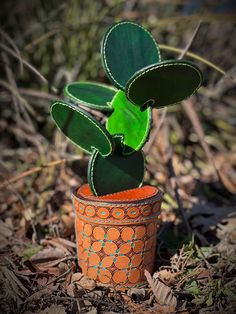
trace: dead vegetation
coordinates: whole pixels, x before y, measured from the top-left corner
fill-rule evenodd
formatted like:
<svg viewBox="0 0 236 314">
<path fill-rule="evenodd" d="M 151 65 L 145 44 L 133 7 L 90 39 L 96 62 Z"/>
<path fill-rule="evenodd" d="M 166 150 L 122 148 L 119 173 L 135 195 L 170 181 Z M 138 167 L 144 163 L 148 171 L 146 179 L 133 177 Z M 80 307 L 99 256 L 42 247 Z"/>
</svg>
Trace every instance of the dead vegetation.
<svg viewBox="0 0 236 314">
<path fill-rule="evenodd" d="M 185 1 L 97 1 L 75 1 L 59 2 L 51 0 L 46 3 L 21 1 L 13 7 L 13 1 L 4 2 L 1 12 L 2 28 L 0 34 L 1 75 L 0 84 L 1 117 L 0 121 L 1 151 L 0 168 L 1 177 L 0 190 L 0 313 L 91 313 L 236 313 L 236 281 L 235 277 L 236 249 L 236 150 L 235 61 L 235 41 L 231 40 L 235 32 L 233 14 L 230 10 L 221 12 L 207 1 L 204 7 L 197 5 L 194 9 Z M 166 55 L 178 58 L 179 52 L 167 47 L 180 48 L 188 55 L 194 52 L 205 60 L 199 64 L 204 74 L 204 85 L 196 96 L 189 99 L 180 106 L 173 106 L 163 113 L 164 109 L 154 112 L 154 124 L 150 139 L 145 148 L 148 152 L 146 182 L 160 187 L 165 193 L 162 209 L 162 223 L 158 232 L 158 244 L 156 258 L 156 271 L 153 276 L 147 273 L 148 284 L 143 287 L 125 290 L 118 286 L 113 288 L 98 284 L 82 275 L 77 265 L 74 229 L 74 217 L 70 197 L 70 189 L 86 181 L 87 157 L 71 146 L 55 128 L 49 116 L 50 101 L 60 96 L 64 83 L 78 79 L 105 80 L 98 54 L 100 40 L 105 29 L 116 19 L 134 19 L 147 26 L 160 43 L 168 46 L 162 50 Z M 188 44 L 200 18 L 202 23 L 189 49 Z"/>
</svg>

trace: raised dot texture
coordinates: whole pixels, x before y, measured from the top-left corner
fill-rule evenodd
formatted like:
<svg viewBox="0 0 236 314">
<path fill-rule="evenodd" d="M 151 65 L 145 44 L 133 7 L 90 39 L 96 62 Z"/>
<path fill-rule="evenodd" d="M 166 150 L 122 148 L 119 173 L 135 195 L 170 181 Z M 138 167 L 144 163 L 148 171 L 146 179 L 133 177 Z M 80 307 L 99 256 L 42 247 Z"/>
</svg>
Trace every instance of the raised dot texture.
<svg viewBox="0 0 236 314">
<path fill-rule="evenodd" d="M 118 228 L 109 228 L 107 231 L 107 239 L 110 240 L 114 241 L 118 239 L 120 235 L 120 232 L 116 229 Z"/>
<path fill-rule="evenodd" d="M 99 263 L 101 259 L 100 259 L 99 255 L 95 253 L 91 253 L 89 257 L 89 265 L 92 266 L 97 266 Z"/>
<path fill-rule="evenodd" d="M 115 261 L 115 266 L 120 269 L 127 268 L 130 261 L 130 259 L 126 256 L 118 256 L 116 262 Z"/>
<path fill-rule="evenodd" d="M 124 218 L 124 211 L 122 209 L 116 208 L 112 211 L 112 216 L 117 219 L 121 219 Z"/>
<path fill-rule="evenodd" d="M 114 282 L 118 284 L 119 283 L 125 283 L 127 280 L 127 271 L 125 270 L 118 270 L 114 273 L 113 278 Z"/>
<path fill-rule="evenodd" d="M 123 241 L 127 242 L 128 241 L 133 239 L 134 231 L 131 227 L 125 227 L 122 231 L 121 236 Z"/>
<path fill-rule="evenodd" d="M 138 253 L 142 251 L 144 246 L 144 242 L 140 240 L 138 240 L 134 242 L 133 252 L 134 251 L 136 253 Z"/>
<path fill-rule="evenodd" d="M 91 236 L 92 232 L 92 226 L 89 224 L 85 224 L 84 227 L 84 232 L 87 236 Z"/>
<path fill-rule="evenodd" d="M 99 276 L 99 280 L 103 283 L 108 283 L 110 280 L 112 276 L 110 271 L 106 270 L 102 270 L 101 268 Z"/>
<path fill-rule="evenodd" d="M 110 214 L 108 209 L 106 208 L 101 207 L 101 208 L 98 209 L 97 213 L 100 218 L 104 218 L 104 219 L 108 218 Z"/>
<path fill-rule="evenodd" d="M 95 214 L 95 208 L 92 206 L 87 206 L 85 210 L 86 215 L 90 217 L 93 217 Z"/>
<path fill-rule="evenodd" d="M 96 268 L 90 267 L 89 266 L 87 273 L 89 277 L 90 278 L 96 280 L 97 279 L 98 271 Z"/>
<path fill-rule="evenodd" d="M 145 226 L 139 226 L 135 228 L 135 237 L 136 239 L 140 239 L 144 238 L 146 234 L 146 230 Z"/>
<path fill-rule="evenodd" d="M 103 229 L 104 228 L 99 227 L 95 227 L 93 231 L 93 235 L 96 240 L 104 240 L 105 232 Z"/>
<path fill-rule="evenodd" d="M 117 245 L 115 243 L 111 242 L 107 242 L 103 249 L 104 249 L 104 251 L 107 255 L 114 254 L 115 254 L 117 249 Z"/>
<path fill-rule="evenodd" d="M 137 283 L 139 281 L 140 277 L 140 270 L 138 269 L 134 269 L 130 270 L 128 277 L 129 281 L 132 283 Z"/>
</svg>

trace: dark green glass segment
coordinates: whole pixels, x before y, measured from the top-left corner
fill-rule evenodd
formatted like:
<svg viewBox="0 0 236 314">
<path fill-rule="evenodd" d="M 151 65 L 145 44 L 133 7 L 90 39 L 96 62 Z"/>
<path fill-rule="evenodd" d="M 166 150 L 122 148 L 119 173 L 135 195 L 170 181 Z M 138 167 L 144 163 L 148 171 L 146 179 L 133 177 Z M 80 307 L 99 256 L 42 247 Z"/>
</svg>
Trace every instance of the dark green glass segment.
<svg viewBox="0 0 236 314">
<path fill-rule="evenodd" d="M 62 101 L 57 101 L 52 104 L 51 109 L 51 114 L 55 122 L 59 129 L 63 132 L 65 136 L 75 144 L 90 154 L 96 148 L 102 156 L 108 156 L 112 152 L 113 148 L 113 141 L 111 136 L 106 130 L 98 121 L 85 111 L 82 109 Z"/>
<path fill-rule="evenodd" d="M 91 189 L 95 195 L 99 196 L 114 193 L 121 191 L 134 188 L 141 186 L 143 180 L 145 168 L 144 161 L 144 157 L 142 151 L 135 152 L 135 153 L 129 156 L 122 156 L 120 153 L 122 147 L 117 147 L 113 153 L 106 157 L 101 156 L 98 150 L 95 150 L 92 155 L 89 163 L 88 174 L 89 184 Z"/>
<path fill-rule="evenodd" d="M 177 103 L 192 95 L 200 86 L 202 82 L 202 75 L 199 68 L 191 62 L 183 60 L 168 60 L 152 65 L 141 70 L 132 77 L 127 84 L 125 92 L 128 99 L 133 103 L 140 107 L 145 107 L 148 105 L 154 108 L 159 108 Z"/>
<path fill-rule="evenodd" d="M 90 82 L 74 82 L 67 85 L 64 89 L 64 94 L 74 101 L 84 106 L 94 109 L 102 111 L 111 112 L 113 111 L 109 104 L 116 93 L 116 89 L 107 85 L 103 84 L 96 83 Z"/>
<path fill-rule="evenodd" d="M 116 87 L 124 90 L 126 83 L 135 72 L 149 65 L 160 61 L 160 54 L 158 46 L 151 34 L 141 26 L 135 23 L 127 21 L 125 21 L 113 25 L 104 36 L 102 44 L 102 58 L 105 71 L 107 75 Z"/>
</svg>

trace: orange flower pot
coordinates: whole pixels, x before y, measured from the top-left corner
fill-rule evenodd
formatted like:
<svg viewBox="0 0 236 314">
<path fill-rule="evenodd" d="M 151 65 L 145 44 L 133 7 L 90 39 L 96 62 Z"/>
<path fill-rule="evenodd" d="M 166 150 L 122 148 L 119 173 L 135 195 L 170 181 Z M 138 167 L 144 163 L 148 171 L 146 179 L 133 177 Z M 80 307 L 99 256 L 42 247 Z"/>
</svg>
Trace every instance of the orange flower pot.
<svg viewBox="0 0 236 314">
<path fill-rule="evenodd" d="M 131 286 L 139 285 L 145 283 L 144 269 L 147 269 L 151 274 L 153 271 L 155 256 L 157 227 L 159 222 L 158 218 L 162 199 L 162 193 L 157 188 L 150 186 L 146 186 L 121 192 L 98 197 L 93 195 L 88 185 L 84 185 L 72 193 L 73 206 L 76 214 L 75 223 L 78 251 L 78 262 L 84 274 L 93 279 L 102 283 L 114 285 Z"/>
</svg>

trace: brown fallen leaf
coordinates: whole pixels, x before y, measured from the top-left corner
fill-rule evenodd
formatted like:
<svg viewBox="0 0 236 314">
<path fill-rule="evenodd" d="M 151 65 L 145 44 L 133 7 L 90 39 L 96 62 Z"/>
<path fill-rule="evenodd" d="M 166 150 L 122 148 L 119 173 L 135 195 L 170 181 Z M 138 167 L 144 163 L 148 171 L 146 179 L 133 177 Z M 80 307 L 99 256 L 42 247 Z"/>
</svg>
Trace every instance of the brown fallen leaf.
<svg viewBox="0 0 236 314">
<path fill-rule="evenodd" d="M 131 298 L 137 302 L 144 300 L 146 295 L 146 290 L 143 288 L 132 288 L 130 289 L 129 289 L 127 293 Z"/>
<path fill-rule="evenodd" d="M 66 255 L 71 255 L 72 252 L 74 255 L 74 252 L 76 248 L 76 243 L 63 238 L 57 237 L 58 238 L 55 238 L 45 239 L 40 242 L 44 245 L 50 245 L 58 248 L 64 251 Z"/>
<path fill-rule="evenodd" d="M 76 285 L 78 290 L 84 289 L 87 290 L 93 290 L 96 286 L 96 285 L 95 281 L 91 279 L 86 276 L 83 276 L 80 280 L 75 282 Z"/>
<path fill-rule="evenodd" d="M 66 239 L 58 237 L 59 238 L 52 239 L 56 242 L 62 244 L 69 249 L 71 248 L 75 249 L 77 248 L 76 243 Z"/>
<path fill-rule="evenodd" d="M 75 284 L 73 283 L 72 283 L 68 285 L 66 289 L 67 294 L 71 297 L 73 298 L 77 297 L 77 293 Z"/>
<path fill-rule="evenodd" d="M 40 265 L 38 265 L 40 269 L 46 269 L 51 267 L 55 267 L 56 266 L 62 262 L 67 261 L 68 259 L 67 255 L 66 257 L 65 257 L 58 259 L 46 262 L 40 263 Z"/>
<path fill-rule="evenodd" d="M 70 215 L 63 214 L 61 217 L 62 221 L 64 225 L 63 234 L 64 237 L 67 237 L 74 233 L 74 218 Z"/>
<path fill-rule="evenodd" d="M 155 304 L 153 308 L 152 307 L 153 313 L 164 314 L 175 314 L 176 312 L 175 308 L 173 308 L 173 307 L 169 305 L 165 305 Z"/>
<path fill-rule="evenodd" d="M 153 293 L 155 296 L 156 300 L 160 306 L 164 306 L 163 309 L 167 306 L 169 312 L 165 312 L 168 313 L 175 313 L 175 311 L 177 307 L 177 299 L 175 295 L 173 293 L 170 287 L 163 283 L 160 279 L 155 279 L 155 281 L 147 270 L 145 270 L 144 273 L 151 288 Z"/>
<path fill-rule="evenodd" d="M 29 292 L 26 287 L 25 287 L 14 273 L 13 271 L 4 266 L 5 267 L 1 267 L 0 273 L 1 275 L 0 277 L 5 279 L 3 280 L 10 284 L 10 286 L 13 291 L 18 295 L 22 297 L 23 297 L 29 294 Z"/>
<path fill-rule="evenodd" d="M 177 272 L 172 272 L 171 270 L 167 269 L 163 269 L 159 271 L 154 273 L 153 277 L 154 281 L 155 279 L 159 279 L 165 283 L 167 285 L 174 284 L 176 281 L 176 277 L 180 274 Z"/>
<path fill-rule="evenodd" d="M 1 219 L 0 221 L 0 235 L 3 237 L 8 238 L 12 236 L 13 232 L 13 227 L 10 225 L 9 224 L 6 220 L 4 223 Z"/>
<path fill-rule="evenodd" d="M 52 306 L 40 311 L 40 312 L 37 313 L 39 314 L 66 314 L 66 312 L 65 308 L 61 305 L 52 305 Z"/>
<path fill-rule="evenodd" d="M 199 280 L 206 279 L 207 277 L 209 281 L 212 277 L 212 271 L 211 269 L 207 269 L 207 268 L 202 267 L 198 269 L 197 270 L 197 275 L 196 279 Z"/>
<path fill-rule="evenodd" d="M 26 303 L 32 303 L 33 301 L 41 299 L 43 296 L 47 295 L 51 295 L 53 292 L 53 290 L 48 288 L 44 288 L 44 289 L 37 291 L 30 296 L 26 299 Z"/>
<path fill-rule="evenodd" d="M 75 273 L 73 274 L 72 275 L 71 281 L 72 283 L 80 280 L 81 280 L 81 279 L 84 275 L 81 273 Z"/>
<path fill-rule="evenodd" d="M 43 239 L 42 241 L 41 239 L 41 244 L 46 246 L 47 245 L 53 246 L 55 248 L 62 250 L 64 252 L 64 256 L 67 255 L 71 255 L 70 251 L 61 243 L 60 243 L 54 239 Z"/>
<path fill-rule="evenodd" d="M 35 254 L 29 260 L 35 264 L 38 264 L 47 262 L 64 258 L 65 256 L 65 252 L 62 250 L 58 248 L 54 248 L 51 247 L 47 248 L 46 248 Z"/>
</svg>

